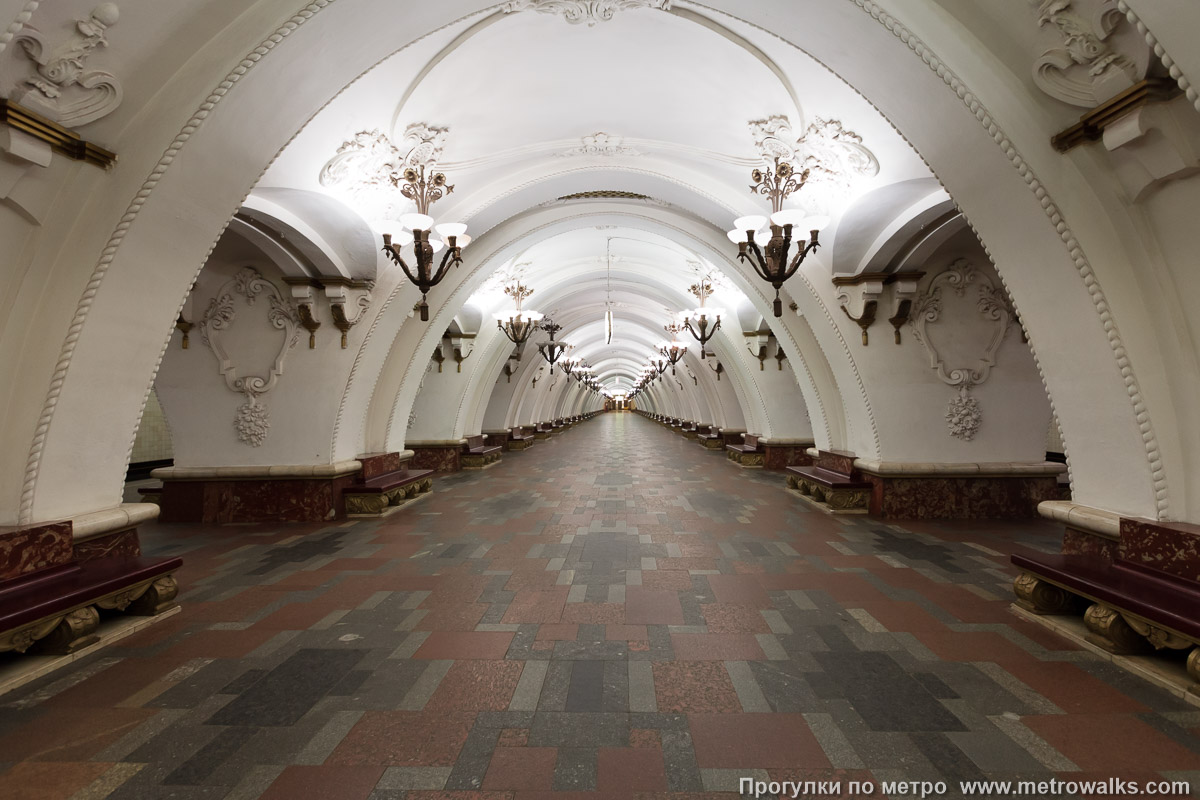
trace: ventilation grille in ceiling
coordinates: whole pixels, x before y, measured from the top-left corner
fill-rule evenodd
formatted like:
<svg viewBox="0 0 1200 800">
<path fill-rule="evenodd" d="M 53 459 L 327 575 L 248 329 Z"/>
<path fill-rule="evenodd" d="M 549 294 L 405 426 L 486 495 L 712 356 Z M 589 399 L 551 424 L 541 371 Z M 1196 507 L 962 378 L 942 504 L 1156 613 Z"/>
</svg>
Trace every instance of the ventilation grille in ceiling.
<svg viewBox="0 0 1200 800">
<path fill-rule="evenodd" d="M 577 193 L 566 195 L 557 199 L 564 201 L 584 199 L 619 199 L 642 200 L 650 200 L 649 196 L 630 192 L 613 190 L 597 190 Z"/>
</svg>

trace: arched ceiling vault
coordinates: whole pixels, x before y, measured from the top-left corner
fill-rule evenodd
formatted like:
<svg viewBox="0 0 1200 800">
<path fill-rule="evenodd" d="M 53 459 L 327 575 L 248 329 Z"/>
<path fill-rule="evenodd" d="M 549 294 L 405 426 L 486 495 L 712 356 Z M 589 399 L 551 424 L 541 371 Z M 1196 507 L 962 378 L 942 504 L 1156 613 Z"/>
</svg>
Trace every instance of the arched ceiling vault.
<svg viewBox="0 0 1200 800">
<path fill-rule="evenodd" d="M 1194 231 L 1169 236 L 1115 192 L 1111 174 L 1087 155 L 1053 153 L 1048 135 L 1079 115 L 1036 93 L 1012 42 L 1029 45 L 1037 29 L 1014 11 L 995 34 L 988 3 L 885 0 L 819 3 L 797 16 L 793 0 L 675 0 L 670 11 L 633 7 L 593 26 L 567 24 L 560 15 L 465 0 L 397 6 L 385 0 L 298 3 L 122 0 L 122 33 L 106 65 L 129 78 L 122 108 L 81 132 L 123 154 L 109 174 L 52 169 L 44 189 L 57 215 L 7 217 L 1 230 L 22 258 L 0 308 L 8 313 L 0 364 L 25 378 L 4 421 L 4 442 L 25 457 L 3 464 L 4 522 L 61 518 L 107 506 L 120 494 L 121 465 L 179 307 L 222 231 L 253 189 L 276 202 L 267 217 L 300 232 L 304 221 L 320 242 L 305 260 L 354 275 L 359 248 L 331 236 L 297 198 L 324 193 L 370 224 L 394 214 L 386 195 L 321 183 L 322 168 L 357 134 L 378 131 L 400 149 L 414 125 L 445 132 L 433 149 L 457 190 L 434 207 L 435 218 L 466 221 L 478 235 L 461 278 L 433 292 L 443 305 L 427 327 L 404 317 L 414 297 L 376 254 L 377 314 L 362 329 L 332 434 L 338 455 L 365 451 L 411 409 L 425 357 L 488 276 L 538 246 L 540 215 L 609 198 L 613 216 L 656 218 L 667 243 L 725 270 L 761 314 L 765 294 L 732 266 L 720 235 L 737 214 L 766 209 L 748 190 L 748 169 L 761 158 L 749 122 L 786 114 L 793 145 L 819 120 L 837 120 L 878 164 L 834 185 L 811 185 L 794 200 L 832 217 L 823 252 L 785 290 L 797 314 L 768 322 L 794 363 L 824 364 L 828 394 L 802 387 L 809 410 L 846 417 L 825 436 L 879 456 L 890 445 L 871 411 L 865 359 L 845 341 L 858 332 L 829 311 L 829 275 L 910 262 L 962 227 L 932 195 L 940 183 L 971 221 L 1022 312 L 1069 441 L 1076 442 L 1083 498 L 1132 514 L 1195 516 L 1199 418 L 1187 409 L 1196 343 L 1163 327 L 1181 316 L 1181 253 L 1194 253 Z M 574 276 L 579 291 L 544 289 L 589 353 L 624 365 L 634 349 L 602 355 L 592 314 L 600 295 L 596 266 Z M 659 283 L 626 280 L 622 292 L 646 291 L 645 312 L 680 305 L 679 262 L 633 253 L 630 262 L 666 269 Z M 563 237 L 563 249 L 535 261 L 582 266 L 599 258 L 594 239 Z M 43 29 L 62 29 L 87 8 L 73 1 L 44 6 Z M 742 390 L 748 424 L 770 417 Z M 115 367 L 110 352 L 114 330 L 130 343 Z M 481 397 L 496 383 L 494 371 L 476 381 Z M 6 48 L 0 68 L 13 70 L 18 48 Z M 111 430 L 95 431 L 91 421 L 102 414 Z"/>
</svg>

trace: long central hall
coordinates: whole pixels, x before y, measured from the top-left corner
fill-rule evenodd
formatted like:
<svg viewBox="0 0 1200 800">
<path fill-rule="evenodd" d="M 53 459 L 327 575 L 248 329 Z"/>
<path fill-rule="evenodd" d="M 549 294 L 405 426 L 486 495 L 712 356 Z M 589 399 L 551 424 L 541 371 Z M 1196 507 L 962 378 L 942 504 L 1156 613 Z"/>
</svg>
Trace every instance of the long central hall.
<svg viewBox="0 0 1200 800">
<path fill-rule="evenodd" d="M 142 543 L 154 555 L 183 555 L 181 612 L 4 699 L 0 752 L 15 765 L 0 778 L 5 798 L 164 797 L 369 798 L 734 797 L 740 780 L 836 782 L 847 795 L 852 781 L 945 781 L 953 795 L 962 780 L 1186 779 L 1200 770 L 1199 715 L 1186 703 L 1011 613 L 1009 553 L 1053 549 L 1058 537 L 1051 523 L 952 522 L 896 525 L 862 516 L 836 517 L 811 509 L 769 472 L 747 470 L 639 415 L 616 411 L 594 417 L 488 469 L 440 477 L 434 491 L 391 517 L 323 525 L 149 527 Z"/>
</svg>

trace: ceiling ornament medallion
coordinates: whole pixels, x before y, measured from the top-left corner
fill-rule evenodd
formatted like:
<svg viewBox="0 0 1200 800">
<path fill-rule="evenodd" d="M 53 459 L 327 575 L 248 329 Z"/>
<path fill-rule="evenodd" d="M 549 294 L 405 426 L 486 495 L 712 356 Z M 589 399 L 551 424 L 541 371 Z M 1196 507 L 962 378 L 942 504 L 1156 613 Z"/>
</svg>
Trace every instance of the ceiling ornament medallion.
<svg viewBox="0 0 1200 800">
<path fill-rule="evenodd" d="M 1093 108 L 1127 90 L 1147 77 L 1152 61 L 1151 47 L 1126 21 L 1115 0 L 1031 0 L 1036 12 L 1038 26 L 1044 30 L 1043 40 L 1049 47 L 1033 60 L 1033 77 L 1037 86 L 1049 96 L 1077 107 Z"/>
<path fill-rule="evenodd" d="M 858 179 L 872 177 L 879 173 L 879 164 L 873 152 L 862 144 L 862 137 L 853 131 L 846 129 L 840 120 L 817 117 L 807 128 L 803 136 L 796 138 L 787 115 L 774 115 L 765 119 L 749 121 L 748 125 L 757 151 L 764 164 L 771 165 L 776 159 L 796 163 L 798 171 L 809 171 L 807 185 L 811 188 L 825 190 L 820 193 L 826 199 L 842 199 L 847 198 L 854 183 Z M 812 213 L 826 213 L 828 209 L 817 207 L 810 194 L 800 204 Z"/>
<path fill-rule="evenodd" d="M 359 132 L 340 146 L 335 154 L 321 169 L 318 180 L 321 186 L 340 190 L 349 196 L 354 204 L 370 218 L 396 220 L 413 206 L 396 198 L 395 181 L 408 167 L 434 170 L 442 152 L 449 128 L 436 128 L 423 123 L 413 123 L 407 127 L 398 147 L 379 129 Z"/>
<path fill-rule="evenodd" d="M 119 20 L 119 10 L 115 3 L 107 2 L 96 6 L 87 18 L 77 19 L 73 38 L 51 49 L 42 33 L 27 24 L 13 39 L 36 66 L 36 76 L 26 79 L 10 95 L 11 101 L 66 127 L 75 127 L 95 121 L 113 112 L 121 103 L 124 91 L 115 76 L 104 70 L 85 70 L 85 62 L 99 47 L 108 47 L 105 31 Z"/>
<path fill-rule="evenodd" d="M 622 145 L 623 138 L 603 132 L 597 132 L 589 136 L 582 137 L 580 145 L 560 152 L 556 155 L 563 157 L 592 156 L 604 157 L 627 156 L 639 156 L 643 153 L 634 147 Z"/>
<path fill-rule="evenodd" d="M 914 336 L 927 351 L 930 365 L 942 382 L 959 390 L 947 407 L 946 418 L 950 434 L 965 441 L 971 441 L 982 423 L 978 403 L 969 393 L 971 388 L 986 382 L 995 363 L 996 354 L 1009 328 L 1013 315 L 1007 298 L 988 276 L 964 259 L 959 259 L 947 270 L 934 277 L 923 294 L 915 302 L 910 324 Z M 973 366 L 949 367 L 941 350 L 945 345 L 938 345 L 931 336 L 930 324 L 938 322 L 954 297 L 963 298 L 962 303 L 972 303 L 979 316 L 990 330 L 982 354 L 978 356 Z M 975 287 L 974 299 L 966 297 L 969 287 Z M 960 330 L 953 333 L 954 338 L 961 341 L 964 333 Z M 943 289 L 953 289 L 952 295 L 945 295 Z"/>
<path fill-rule="evenodd" d="M 239 441 L 255 447 L 263 445 L 270 427 L 267 409 L 258 398 L 273 389 L 283 372 L 286 355 L 297 342 L 300 330 L 296 311 L 284 298 L 277 287 L 254 268 L 246 266 L 220 288 L 210 303 L 199 325 L 203 342 L 210 348 L 218 360 L 219 370 L 229 389 L 245 396 L 247 401 L 238 409 L 234 423 Z M 269 306 L 266 312 L 266 321 L 273 329 L 283 331 L 284 335 L 266 376 L 241 375 L 222 341 L 222 334 L 231 329 L 237 317 L 238 306 L 254 307 L 259 297 L 266 295 Z"/>
<path fill-rule="evenodd" d="M 618 11 L 640 8 L 648 8 L 669 11 L 673 0 L 510 0 L 501 9 L 506 13 L 510 13 L 532 10 L 545 14 L 558 14 L 572 25 L 585 24 L 590 28 L 603 21 L 610 21 Z"/>
</svg>

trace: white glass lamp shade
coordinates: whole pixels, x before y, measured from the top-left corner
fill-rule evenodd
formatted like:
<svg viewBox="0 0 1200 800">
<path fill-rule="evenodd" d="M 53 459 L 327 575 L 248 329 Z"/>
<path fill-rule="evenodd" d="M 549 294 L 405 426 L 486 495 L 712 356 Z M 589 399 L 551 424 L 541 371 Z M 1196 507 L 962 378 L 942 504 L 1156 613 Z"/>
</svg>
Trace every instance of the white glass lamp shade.
<svg viewBox="0 0 1200 800">
<path fill-rule="evenodd" d="M 433 218 L 427 215 L 415 213 L 401 215 L 400 222 L 405 228 L 412 230 L 421 230 L 428 231 L 433 227 L 434 223 Z"/>
<path fill-rule="evenodd" d="M 429 243 L 432 248 L 433 253 L 438 253 L 445 248 L 445 243 L 438 239 L 430 239 Z"/>
<path fill-rule="evenodd" d="M 678 350 L 682 351 L 687 349 L 687 345 L 683 342 L 679 341 L 673 341 L 669 343 L 669 348 L 673 350 Z"/>
<path fill-rule="evenodd" d="M 735 229 L 742 231 L 752 231 L 756 233 L 764 227 L 767 222 L 767 218 L 759 215 L 750 215 L 736 219 L 734 225 Z"/>
<path fill-rule="evenodd" d="M 799 209 L 786 209 L 772 214 L 771 219 L 772 224 L 782 227 L 787 225 L 791 225 L 798 228 L 806 218 L 805 213 Z M 800 230 L 812 230 L 802 228 Z"/>
<path fill-rule="evenodd" d="M 414 240 L 413 234 L 407 230 L 399 229 L 390 231 L 392 238 L 392 244 L 399 247 L 404 247 L 411 244 Z"/>
<path fill-rule="evenodd" d="M 691 310 L 687 313 L 690 319 L 698 320 L 703 316 L 711 323 L 725 314 L 724 308 L 709 306 L 708 307 L 696 308 Z"/>
<path fill-rule="evenodd" d="M 443 239 L 447 239 L 452 236 L 456 237 L 460 237 L 466 233 L 467 225 L 460 223 L 443 223 L 436 226 L 435 230 Z"/>
<path fill-rule="evenodd" d="M 745 231 L 734 229 L 727 232 L 727 237 L 735 244 L 741 244 L 747 241 L 747 236 Z"/>
<path fill-rule="evenodd" d="M 809 231 L 815 230 L 819 232 L 825 229 L 831 223 L 831 218 L 827 216 L 819 215 L 806 218 L 803 222 L 803 229 Z"/>
<path fill-rule="evenodd" d="M 463 235 L 457 237 L 456 242 L 456 246 L 460 248 L 465 248 L 472 241 L 472 237 L 466 234 L 461 234 Z"/>
<path fill-rule="evenodd" d="M 494 312 L 494 318 L 501 323 L 514 321 L 519 315 L 523 321 L 538 322 L 542 319 L 544 315 L 536 311 L 526 310 L 509 309 L 504 311 Z"/>
</svg>

